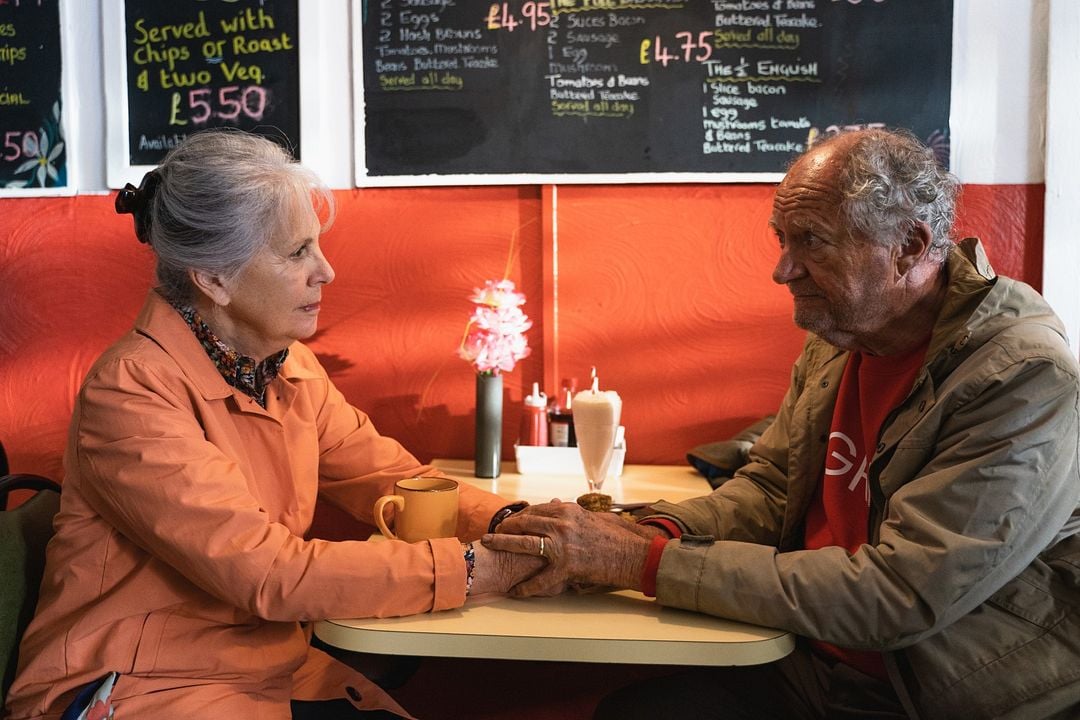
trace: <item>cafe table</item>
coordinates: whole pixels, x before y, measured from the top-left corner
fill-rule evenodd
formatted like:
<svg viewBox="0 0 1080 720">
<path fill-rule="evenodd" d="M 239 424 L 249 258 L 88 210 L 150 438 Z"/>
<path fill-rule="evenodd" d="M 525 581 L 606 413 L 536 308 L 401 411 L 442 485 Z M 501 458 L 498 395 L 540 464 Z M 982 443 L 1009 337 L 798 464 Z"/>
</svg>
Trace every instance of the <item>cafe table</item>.
<svg viewBox="0 0 1080 720">
<path fill-rule="evenodd" d="M 516 473 L 514 462 L 503 462 L 500 477 L 492 479 L 474 477 L 474 466 L 471 460 L 435 459 L 431 463 L 450 477 L 512 500 L 525 500 L 531 503 L 547 502 L 555 498 L 570 502 L 588 491 L 584 475 L 570 474 Z M 688 465 L 627 465 L 620 476 L 606 479 L 601 491 L 611 496 L 614 503 L 654 502 L 661 499 L 676 502 L 707 494 L 712 490 L 702 475 Z"/>
<path fill-rule="evenodd" d="M 794 638 L 790 633 L 663 606 L 638 592 L 627 590 L 611 592 L 569 593 L 547 598 L 480 597 L 457 609 L 396 618 L 329 619 L 316 623 L 315 634 L 324 642 L 343 649 L 367 653 L 447 657 L 608 663 L 733 666 L 768 663 L 783 657 L 794 649 Z M 677 501 L 707 493 L 710 486 L 688 466 L 628 466 L 619 478 L 609 479 L 602 490 L 620 504 L 664 500 Z M 571 501 L 584 492 L 584 479 L 573 475 L 517 475 L 512 463 L 504 464 L 502 475 L 495 479 L 474 478 L 470 461 L 438 459 L 432 463 L 448 475 L 511 499 L 543 502 L 556 498 Z"/>
</svg>

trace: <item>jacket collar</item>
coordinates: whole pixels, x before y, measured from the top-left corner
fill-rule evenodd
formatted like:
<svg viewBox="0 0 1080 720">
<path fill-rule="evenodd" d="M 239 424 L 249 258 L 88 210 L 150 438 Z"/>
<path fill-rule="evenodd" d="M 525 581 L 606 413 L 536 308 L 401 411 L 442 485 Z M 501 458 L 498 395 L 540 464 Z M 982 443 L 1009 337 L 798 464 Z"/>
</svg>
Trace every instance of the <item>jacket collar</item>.
<svg viewBox="0 0 1080 720">
<path fill-rule="evenodd" d="M 151 290 L 135 322 L 135 330 L 155 342 L 173 359 L 204 399 L 222 399 L 235 395 L 247 398 L 241 391 L 228 385 L 182 316 L 155 290 Z M 291 380 L 316 379 L 319 375 L 308 364 L 295 357 L 295 344 L 272 386 L 282 379 Z"/>
<path fill-rule="evenodd" d="M 1045 326 L 1065 339 L 1066 333 L 1063 325 L 1042 297 L 1022 282 L 1008 278 L 997 278 L 978 238 L 967 238 L 957 243 L 947 262 L 949 290 L 933 331 L 927 358 L 929 369 L 935 375 L 949 371 L 966 358 L 969 353 L 1006 328 L 1021 321 Z"/>
<path fill-rule="evenodd" d="M 927 350 L 927 358 L 930 363 L 944 352 L 951 349 L 954 353 L 962 349 L 971 340 L 972 328 L 977 324 L 972 322 L 974 311 L 990 292 L 996 283 L 997 277 L 978 238 L 966 238 L 955 244 L 946 261 L 946 272 L 948 280 L 948 289 L 943 305 L 933 329 L 930 344 Z"/>
<path fill-rule="evenodd" d="M 190 328 L 180 314 L 155 290 L 151 290 L 135 322 L 135 330 L 158 344 L 177 364 L 205 399 L 221 399 L 231 396 L 234 391 L 225 381 Z"/>
</svg>

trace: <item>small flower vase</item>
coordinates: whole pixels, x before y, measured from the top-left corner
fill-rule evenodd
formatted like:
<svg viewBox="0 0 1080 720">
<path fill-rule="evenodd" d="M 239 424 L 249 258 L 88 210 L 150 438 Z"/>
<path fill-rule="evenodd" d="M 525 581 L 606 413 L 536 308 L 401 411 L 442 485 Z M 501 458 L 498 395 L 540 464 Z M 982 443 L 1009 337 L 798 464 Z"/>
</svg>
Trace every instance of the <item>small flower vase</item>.
<svg viewBox="0 0 1080 720">
<path fill-rule="evenodd" d="M 497 374 L 479 373 L 476 376 L 476 387 L 475 456 L 475 476 L 479 478 L 497 478 L 500 474 L 503 402 L 503 385 L 502 376 Z"/>
</svg>

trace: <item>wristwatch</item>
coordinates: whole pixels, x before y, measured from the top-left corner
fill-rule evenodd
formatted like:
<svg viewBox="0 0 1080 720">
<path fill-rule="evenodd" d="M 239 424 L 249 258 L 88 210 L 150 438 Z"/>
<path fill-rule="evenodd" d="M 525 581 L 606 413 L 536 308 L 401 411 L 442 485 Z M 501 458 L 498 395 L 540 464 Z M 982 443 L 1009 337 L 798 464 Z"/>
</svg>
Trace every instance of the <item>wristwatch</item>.
<svg viewBox="0 0 1080 720">
<path fill-rule="evenodd" d="M 520 501 L 506 506 L 497 511 L 493 516 L 488 527 L 488 533 L 494 533 L 501 522 L 511 515 L 520 511 L 527 507 L 529 503 L 525 501 Z"/>
</svg>

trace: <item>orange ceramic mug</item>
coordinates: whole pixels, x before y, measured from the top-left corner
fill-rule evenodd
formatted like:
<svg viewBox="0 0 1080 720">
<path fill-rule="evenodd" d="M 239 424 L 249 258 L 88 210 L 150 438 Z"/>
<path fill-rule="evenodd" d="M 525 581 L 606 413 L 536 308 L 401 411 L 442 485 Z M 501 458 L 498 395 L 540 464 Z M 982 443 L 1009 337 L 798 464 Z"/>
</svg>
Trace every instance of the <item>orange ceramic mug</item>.
<svg viewBox="0 0 1080 720">
<path fill-rule="evenodd" d="M 375 521 L 379 529 L 387 538 L 413 542 L 435 538 L 455 537 L 458 515 L 458 482 L 452 479 L 433 477 L 414 477 L 400 480 L 395 485 L 396 494 L 379 497 L 374 506 Z M 396 507 L 393 531 L 388 527 L 384 515 L 385 506 L 391 503 Z"/>
</svg>

